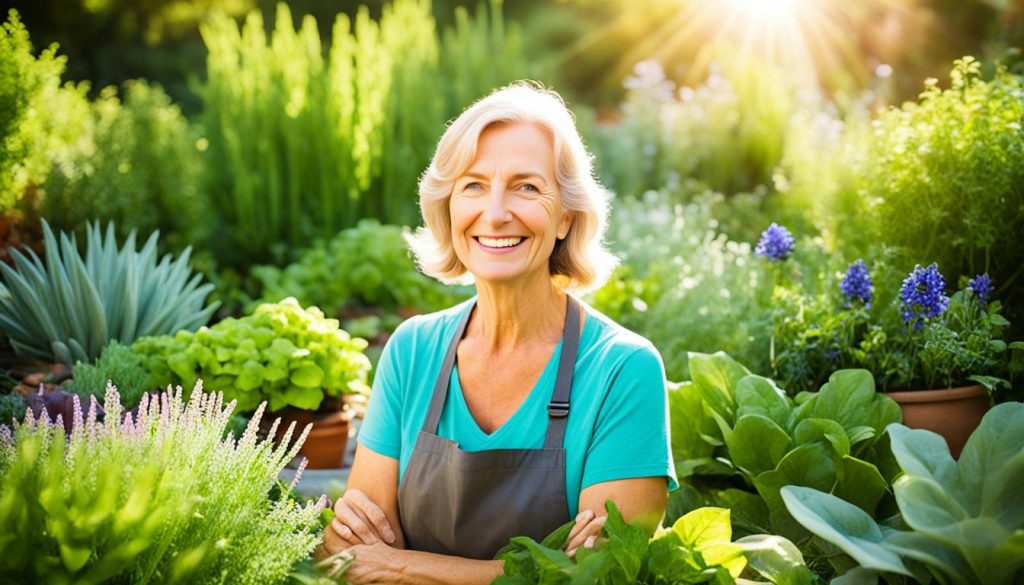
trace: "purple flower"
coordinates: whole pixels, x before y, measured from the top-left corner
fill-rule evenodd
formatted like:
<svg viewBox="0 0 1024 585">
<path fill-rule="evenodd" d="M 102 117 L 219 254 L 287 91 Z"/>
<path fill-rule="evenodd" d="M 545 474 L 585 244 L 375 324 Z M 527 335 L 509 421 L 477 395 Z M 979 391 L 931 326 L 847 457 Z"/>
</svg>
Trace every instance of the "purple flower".
<svg viewBox="0 0 1024 585">
<path fill-rule="evenodd" d="M 782 261 L 789 257 L 792 253 L 795 239 L 787 229 L 773 222 L 762 234 L 755 248 L 755 256 L 765 257 L 772 261 Z"/>
<path fill-rule="evenodd" d="M 841 291 L 847 300 L 846 305 L 848 308 L 858 302 L 862 303 L 866 308 L 870 308 L 873 295 L 873 284 L 867 267 L 862 259 L 859 259 L 850 265 L 840 284 Z"/>
<path fill-rule="evenodd" d="M 900 292 L 901 301 L 900 306 L 903 319 L 907 324 L 912 323 L 915 329 L 919 329 L 923 324 L 925 320 L 941 315 L 948 307 L 949 299 L 944 293 L 945 281 L 935 262 L 926 268 L 916 265 L 912 273 L 903 281 Z"/>
<path fill-rule="evenodd" d="M 968 287 L 983 304 L 987 303 L 991 297 L 993 285 L 990 276 L 986 273 L 977 276 L 969 281 Z"/>
</svg>

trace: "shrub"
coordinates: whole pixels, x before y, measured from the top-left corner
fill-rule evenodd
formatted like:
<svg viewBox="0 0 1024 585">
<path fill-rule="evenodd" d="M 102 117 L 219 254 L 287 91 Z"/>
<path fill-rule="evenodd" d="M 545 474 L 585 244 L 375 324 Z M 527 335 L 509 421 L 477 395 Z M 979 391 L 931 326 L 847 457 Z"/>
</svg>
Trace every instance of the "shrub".
<svg viewBox="0 0 1024 585">
<path fill-rule="evenodd" d="M 99 399 L 105 396 L 107 384 L 114 384 L 122 394 L 122 404 L 127 408 L 135 408 L 145 392 L 157 389 L 157 385 L 153 384 L 140 356 L 136 355 L 130 348 L 113 340 L 101 353 L 95 364 L 77 362 L 72 369 L 72 391 L 86 399 L 90 396 L 95 396 Z"/>
<path fill-rule="evenodd" d="M 259 415 L 255 417 L 240 440 L 221 440 L 234 404 L 223 406 L 221 395 L 205 394 L 198 385 L 185 405 L 180 388 L 156 398 L 144 397 L 136 417 L 124 414 L 115 388 L 106 393 L 104 422 L 97 422 L 95 399 L 84 416 L 76 396 L 74 430 L 66 438 L 64 426 L 30 416 L 11 433 L 0 427 L 0 523 L 5 527 L 0 536 L 0 578 L 14 582 L 165 582 L 222 583 L 227 575 L 237 583 L 283 583 L 294 565 L 308 556 L 319 541 L 319 520 L 324 501 L 301 506 L 286 495 L 275 501 L 269 494 L 281 485 L 277 475 L 296 453 L 309 428 L 290 449 L 287 445 L 294 429 L 290 427 L 281 446 L 255 438 Z"/>
<path fill-rule="evenodd" d="M 86 85 L 61 87 L 60 78 L 64 70 L 65 58 L 56 56 L 57 46 L 51 45 L 34 58 L 29 36 L 16 11 L 12 9 L 0 30 L 0 213 L 8 211 L 21 199 L 29 185 L 41 183 L 50 167 L 51 159 L 69 142 L 73 141 L 84 127 L 87 111 L 87 102 L 84 96 Z"/>
<path fill-rule="evenodd" d="M 16 393 L 5 393 L 0 395 L 0 425 L 11 425 L 13 420 L 21 421 L 25 414 L 27 407 L 27 403 L 21 395 Z"/>
<path fill-rule="evenodd" d="M 142 81 L 128 82 L 122 103 L 113 87 L 104 89 L 91 107 L 90 131 L 83 134 L 59 164 L 53 166 L 46 180 L 41 212 L 56 229 L 69 230 L 79 228 L 90 220 L 111 221 L 121 229 L 118 235 L 127 236 L 127 225 L 145 235 L 158 230 L 164 235 L 163 242 L 176 249 L 199 242 L 210 219 L 203 193 L 200 189 L 201 162 L 195 133 L 182 114 L 159 86 L 151 86 Z"/>
<path fill-rule="evenodd" d="M 7 335 L 14 350 L 20 358 L 58 361 L 71 365 L 78 361 L 91 363 L 111 340 L 129 343 L 140 337 L 198 328 L 207 321 L 218 305 L 202 306 L 212 287 L 208 284 L 200 285 L 201 275 L 190 276 L 188 247 L 176 260 L 166 254 L 158 263 L 156 257 L 157 233 L 151 236 L 141 250 L 136 250 L 134 233 L 118 248 L 112 223 L 107 225 L 106 236 L 101 235 L 99 224 L 88 225 L 85 257 L 79 256 L 75 236 L 61 233 L 59 246 L 51 228 L 43 221 L 45 263 L 29 249 L 27 257 L 19 251 L 13 252 L 16 269 L 0 263 L 5 285 L 0 288 L 0 329 Z"/>
<path fill-rule="evenodd" d="M 228 318 L 208 328 L 203 326 L 197 332 L 181 331 L 173 336 L 141 338 L 133 344 L 132 350 L 141 357 L 158 386 L 174 383 L 188 386 L 203 378 L 211 388 L 224 393 L 226 398 L 236 401 L 241 412 L 252 411 L 266 399 L 272 412 L 290 406 L 311 410 L 319 408 L 325 397 L 336 397 L 346 393 L 368 393 L 367 378 L 371 364 L 363 352 L 367 345 L 365 340 L 348 336 L 335 319 L 327 319 L 317 307 L 303 309 L 294 298 L 289 298 L 275 304 L 260 305 L 253 314 L 239 319 Z"/>
<path fill-rule="evenodd" d="M 465 295 L 465 287 L 454 289 L 420 273 L 410 256 L 403 235 L 406 230 L 397 226 L 381 225 L 375 220 L 361 220 L 356 227 L 343 230 L 328 241 L 319 240 L 302 254 L 298 261 L 282 270 L 271 266 L 255 266 L 250 273 L 262 288 L 262 298 L 266 301 L 275 302 L 287 297 L 295 297 L 302 306 L 317 305 L 329 314 L 337 314 L 338 309 L 351 306 L 378 307 L 388 310 L 409 309 L 426 312 L 450 306 Z"/>
<path fill-rule="evenodd" d="M 495 86 L 526 76 L 530 67 L 518 51 L 518 35 L 506 31 L 498 9 L 492 7 L 491 20 L 459 18 L 455 29 L 439 39 L 428 0 L 400 0 L 384 7 L 379 23 L 371 19 L 364 6 L 353 21 L 341 13 L 333 25 L 332 46 L 324 53 L 314 19 L 306 16 L 297 32 L 286 4 L 279 4 L 273 33 L 268 43 L 261 14 L 251 13 L 241 31 L 233 20 L 223 17 L 211 20 L 201 29 L 208 49 L 209 81 L 204 88 L 204 125 L 209 142 L 206 184 L 222 225 L 229 226 L 214 244 L 222 262 L 236 266 L 284 259 L 286 246 L 305 246 L 313 236 L 327 237 L 367 216 L 406 225 L 417 221 L 416 179 L 426 166 L 448 119 Z"/>
<path fill-rule="evenodd" d="M 687 352 L 724 350 L 738 356 L 756 372 L 769 373 L 771 278 L 763 263 L 754 258 L 750 244 L 730 240 L 718 231 L 719 223 L 712 215 L 712 206 L 723 199 L 721 195 L 702 196 L 687 204 L 673 204 L 665 192 L 648 192 L 642 199 L 620 198 L 616 200 L 608 238 L 612 248 L 624 261 L 609 283 L 594 295 L 594 306 L 625 326 L 650 339 L 661 352 L 669 379 L 687 379 Z"/>
</svg>

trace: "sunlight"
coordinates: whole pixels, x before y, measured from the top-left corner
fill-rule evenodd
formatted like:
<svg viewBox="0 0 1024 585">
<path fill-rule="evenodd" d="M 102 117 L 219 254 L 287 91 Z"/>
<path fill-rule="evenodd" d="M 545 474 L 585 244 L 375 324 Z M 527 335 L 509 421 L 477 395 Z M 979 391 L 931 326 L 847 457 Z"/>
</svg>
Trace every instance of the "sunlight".
<svg viewBox="0 0 1024 585">
<path fill-rule="evenodd" d="M 799 9 L 801 4 L 805 4 L 803 0 L 725 0 L 724 4 L 729 5 L 731 9 L 742 13 L 746 13 L 751 19 L 778 18 L 784 18 L 789 16 L 795 11 Z"/>
</svg>

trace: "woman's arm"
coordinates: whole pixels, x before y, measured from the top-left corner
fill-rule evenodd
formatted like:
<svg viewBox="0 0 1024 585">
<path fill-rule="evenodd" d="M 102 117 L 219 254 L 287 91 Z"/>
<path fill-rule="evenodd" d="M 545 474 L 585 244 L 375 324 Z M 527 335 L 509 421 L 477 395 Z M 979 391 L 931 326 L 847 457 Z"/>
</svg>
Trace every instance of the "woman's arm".
<svg viewBox="0 0 1024 585">
<path fill-rule="evenodd" d="M 590 546 L 603 527 L 606 517 L 605 502 L 611 499 L 626 520 L 635 524 L 651 534 L 660 526 L 666 509 L 668 496 L 666 481 L 664 477 L 648 477 L 608 481 L 589 486 L 581 491 L 576 522 L 569 536 L 566 550 L 572 552 L 579 547 L 585 545 L 590 538 Z"/>
<path fill-rule="evenodd" d="M 382 542 L 399 549 L 404 548 L 405 544 L 398 513 L 397 491 L 398 487 L 399 463 L 396 459 L 379 454 L 360 444 L 357 448 L 345 495 L 335 503 L 335 518 L 325 530 L 323 550 L 317 551 L 316 557 L 320 558 L 359 544 L 371 544 Z"/>
<path fill-rule="evenodd" d="M 476 560 L 417 551 L 397 550 L 384 544 L 354 546 L 346 551 L 356 559 L 343 576 L 354 585 L 366 583 L 386 583 L 420 585 L 487 585 L 503 573 L 503 562 L 494 560 Z"/>
</svg>

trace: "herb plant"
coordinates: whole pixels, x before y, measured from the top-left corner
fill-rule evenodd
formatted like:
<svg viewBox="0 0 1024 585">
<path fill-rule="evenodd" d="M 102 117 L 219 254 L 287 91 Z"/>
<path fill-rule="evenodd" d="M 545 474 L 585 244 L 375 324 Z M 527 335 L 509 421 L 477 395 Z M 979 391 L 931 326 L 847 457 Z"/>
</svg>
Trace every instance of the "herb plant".
<svg viewBox="0 0 1024 585">
<path fill-rule="evenodd" d="M 72 390 L 87 400 L 90 395 L 101 399 L 105 396 L 107 385 L 111 383 L 117 387 L 123 404 L 128 409 L 136 407 L 145 392 L 158 389 L 158 385 L 153 383 L 141 357 L 134 352 L 129 347 L 114 341 L 104 349 L 94 364 L 77 362 L 72 369 Z"/>
<path fill-rule="evenodd" d="M 11 425 L 13 420 L 21 421 L 26 412 L 27 404 L 23 397 L 17 393 L 2 393 L 0 396 L 0 425 Z"/>
<path fill-rule="evenodd" d="M 157 261 L 157 233 L 152 234 L 140 251 L 136 249 L 134 232 L 118 247 L 112 223 L 103 236 L 98 223 L 88 225 L 85 257 L 79 254 L 75 236 L 60 232 L 60 244 L 44 220 L 43 231 L 45 252 L 42 260 L 30 249 L 27 256 L 16 250 L 12 252 L 16 268 L 0 263 L 5 287 L 0 285 L 0 328 L 19 357 L 62 362 L 71 366 L 78 361 L 91 363 L 111 340 L 129 343 L 140 337 L 195 329 L 207 322 L 218 304 L 203 305 L 213 285 L 201 284 L 202 276 L 192 274 L 188 264 L 191 249 L 187 248 L 174 260 L 170 254 Z"/>
<path fill-rule="evenodd" d="M 452 288 L 420 273 L 411 258 L 403 236 L 405 228 L 380 224 L 377 220 L 363 219 L 356 227 L 343 230 L 330 240 L 317 242 L 303 253 L 297 262 L 281 269 L 270 266 L 253 267 L 252 276 L 261 285 L 263 302 L 275 302 L 287 297 L 295 297 L 303 306 L 316 305 L 332 316 L 339 314 L 341 309 L 377 307 L 392 312 L 400 309 L 427 312 L 447 307 L 468 296 L 467 287 Z"/>
<path fill-rule="evenodd" d="M 84 414 L 76 396 L 73 429 L 67 438 L 62 424 L 30 415 L 12 431 L 0 426 L 0 549 L 0 580 L 8 582 L 87 583 L 223 583 L 226 578 L 237 583 L 284 583 L 294 565 L 307 557 L 319 541 L 319 520 L 324 501 L 300 505 L 285 495 L 275 500 L 270 497 L 280 471 L 296 453 L 309 428 L 290 449 L 286 447 L 294 429 L 289 427 L 280 446 L 256 438 L 260 409 L 240 440 L 222 438 L 234 404 L 224 405 L 220 394 L 205 394 L 198 385 L 186 405 L 180 390 L 142 399 L 137 416 L 124 413 L 115 388 L 109 388 L 104 403 L 105 419 L 99 422 L 94 398 Z"/>
<path fill-rule="evenodd" d="M 656 584 L 695 583 L 731 584 L 744 574 L 774 583 L 810 584 L 816 582 L 813 574 L 808 570 L 798 549 L 789 541 L 778 536 L 761 535 L 733 542 L 729 510 L 718 508 L 704 508 L 691 512 L 675 521 L 672 527 L 659 529 L 653 537 L 641 529 L 626 523 L 613 503 L 609 500 L 606 504 L 607 520 L 602 532 L 603 542 L 593 549 L 579 548 L 574 560 L 562 551 L 572 524 L 566 524 L 538 543 L 528 537 L 515 537 L 496 557 L 504 562 L 504 574 L 495 581 L 495 585 L 558 584 L 582 583 L 611 585 L 621 583 Z"/>
<path fill-rule="evenodd" d="M 251 412 L 263 401 L 268 401 L 270 410 L 275 412 L 288 405 L 315 411 L 326 397 L 337 397 L 345 393 L 368 393 L 367 378 L 371 364 L 363 352 L 367 345 L 366 340 L 351 337 L 335 319 L 327 319 L 317 307 L 304 308 L 292 297 L 277 303 L 260 305 L 252 315 L 240 318 L 228 318 L 210 327 L 204 327 L 195 332 L 182 331 L 172 336 L 142 338 L 133 344 L 132 351 L 139 355 L 158 386 L 169 384 L 191 385 L 201 378 L 212 389 L 224 393 L 225 398 L 236 401 L 239 412 Z"/>
<path fill-rule="evenodd" d="M 933 578 L 940 583 L 1003 584 L 1019 583 L 1024 576 L 1024 498 L 1018 482 L 1024 471 L 1024 454 L 1019 447 L 1024 441 L 1024 403 L 1002 403 L 988 412 L 968 441 L 958 462 L 953 459 L 943 438 L 927 430 L 912 430 L 897 424 L 889 428 L 892 452 L 904 474 L 894 484 L 895 497 L 901 514 L 897 525 L 881 525 L 859 508 L 826 493 L 808 487 L 786 486 L 781 493 L 788 509 L 798 521 L 818 537 L 841 549 L 862 567 L 861 575 L 868 582 L 900 575 L 927 582 Z"/>
</svg>

